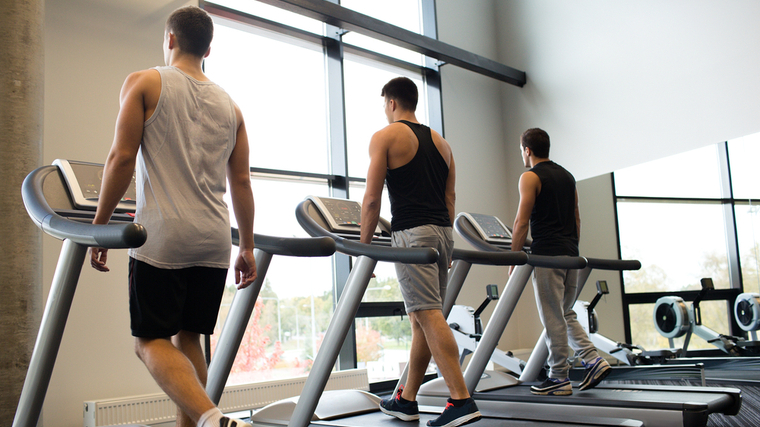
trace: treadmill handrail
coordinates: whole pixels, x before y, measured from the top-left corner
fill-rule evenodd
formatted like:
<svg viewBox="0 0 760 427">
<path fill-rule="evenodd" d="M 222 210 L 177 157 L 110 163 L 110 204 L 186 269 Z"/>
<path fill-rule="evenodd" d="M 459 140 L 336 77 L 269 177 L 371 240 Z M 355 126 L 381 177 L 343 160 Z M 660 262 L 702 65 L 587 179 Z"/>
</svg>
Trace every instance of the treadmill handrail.
<svg viewBox="0 0 760 427">
<path fill-rule="evenodd" d="M 439 254 L 437 250 L 432 248 L 402 248 L 372 245 L 349 240 L 333 233 L 320 226 L 308 213 L 307 209 L 308 205 L 314 203 L 310 200 L 306 199 L 298 204 L 296 211 L 296 217 L 299 223 L 309 235 L 316 237 L 321 236 L 328 237 L 334 240 L 336 246 L 336 250 L 342 253 L 353 256 L 367 256 L 377 261 L 398 262 L 410 264 L 430 264 L 437 261 Z"/>
<path fill-rule="evenodd" d="M 69 220 L 57 214 L 49 205 L 45 199 L 43 189 L 44 180 L 50 173 L 59 171 L 57 166 L 50 165 L 38 168 L 27 175 L 22 184 L 22 196 L 24 204 L 30 216 L 43 231 L 52 236 L 62 240 L 67 239 L 75 243 L 82 245 L 116 249 L 141 247 L 147 239 L 147 230 L 140 224 L 135 223 L 96 225 Z"/>
<path fill-rule="evenodd" d="M 534 267 L 568 269 L 582 269 L 586 267 L 588 261 L 584 258 L 579 256 L 553 256 L 528 254 L 528 264 Z"/>
<path fill-rule="evenodd" d="M 509 251 L 490 252 L 466 250 L 454 248 L 452 256 L 454 260 L 461 260 L 472 264 L 491 265 L 523 265 L 527 263 L 529 258 L 525 252 Z"/>
<path fill-rule="evenodd" d="M 316 257 L 329 256 L 333 255 L 336 250 L 336 245 L 334 240 L 328 237 L 294 238 L 279 237 L 261 234 L 254 234 L 254 244 L 256 248 L 273 255 L 291 256 L 300 257 Z M 239 246 L 239 230 L 233 226 L 231 229 L 232 241 L 234 245 Z"/>
<path fill-rule="evenodd" d="M 623 271 L 626 270 L 638 270 L 642 267 L 640 261 L 636 260 L 599 259 L 598 258 L 586 258 L 589 268 L 601 270 Z"/>
</svg>

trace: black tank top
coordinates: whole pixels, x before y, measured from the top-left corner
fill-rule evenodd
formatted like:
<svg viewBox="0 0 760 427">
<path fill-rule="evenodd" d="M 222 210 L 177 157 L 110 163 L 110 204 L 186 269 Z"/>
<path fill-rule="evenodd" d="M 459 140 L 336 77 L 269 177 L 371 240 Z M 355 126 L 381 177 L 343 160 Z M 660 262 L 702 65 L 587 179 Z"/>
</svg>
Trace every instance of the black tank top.
<svg viewBox="0 0 760 427">
<path fill-rule="evenodd" d="M 532 239 L 531 252 L 538 255 L 557 255 L 578 256 L 578 236 L 575 209 L 576 182 L 572 174 L 559 165 L 551 161 L 545 161 L 537 164 L 530 170 L 538 175 L 541 183 L 541 190 L 536 199 L 530 220 L 531 235 Z"/>
<path fill-rule="evenodd" d="M 447 164 L 434 144 L 429 127 L 401 120 L 415 133 L 419 142 L 418 150 L 412 160 L 403 166 L 393 169 L 388 169 L 386 175 L 386 183 L 388 188 L 392 215 L 392 231 L 398 231 L 424 225 L 452 226 L 445 200 L 445 192 L 449 169 Z"/>
</svg>

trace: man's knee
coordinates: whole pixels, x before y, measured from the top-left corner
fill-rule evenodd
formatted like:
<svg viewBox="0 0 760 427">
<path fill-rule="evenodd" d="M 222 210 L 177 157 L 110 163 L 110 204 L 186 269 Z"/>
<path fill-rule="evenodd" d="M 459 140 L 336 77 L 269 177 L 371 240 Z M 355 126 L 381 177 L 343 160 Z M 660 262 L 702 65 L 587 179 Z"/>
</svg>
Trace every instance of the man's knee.
<svg viewBox="0 0 760 427">
<path fill-rule="evenodd" d="M 426 310 L 422 310 L 416 311 L 409 313 L 410 319 L 412 322 L 413 327 L 416 325 L 423 328 L 438 323 L 443 322 L 445 323 L 446 321 L 442 314 L 442 311 L 438 309 L 430 309 Z"/>
<path fill-rule="evenodd" d="M 172 341 L 175 346 L 181 350 L 184 348 L 200 347 L 200 335 L 201 334 L 182 330 L 173 337 L 172 336 Z"/>
<path fill-rule="evenodd" d="M 161 342 L 160 339 L 169 342 L 171 341 L 167 338 L 151 338 L 135 337 L 135 353 L 141 361 L 145 362 L 149 352 L 154 345 Z"/>
<path fill-rule="evenodd" d="M 145 359 L 146 347 L 151 340 L 144 338 L 139 337 L 135 337 L 134 344 L 134 350 L 136 355 L 143 363 Z"/>
</svg>

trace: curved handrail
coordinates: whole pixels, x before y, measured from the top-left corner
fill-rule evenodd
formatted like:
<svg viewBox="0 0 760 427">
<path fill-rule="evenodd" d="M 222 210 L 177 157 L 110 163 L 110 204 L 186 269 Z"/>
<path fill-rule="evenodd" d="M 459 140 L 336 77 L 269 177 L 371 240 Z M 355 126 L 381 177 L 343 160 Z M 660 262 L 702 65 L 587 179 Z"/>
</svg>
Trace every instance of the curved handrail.
<svg viewBox="0 0 760 427">
<path fill-rule="evenodd" d="M 466 250 L 454 248 L 452 255 L 454 260 L 461 260 L 472 264 L 491 265 L 523 265 L 527 263 L 529 258 L 525 252 L 511 251 L 505 251 L 491 252 Z"/>
<path fill-rule="evenodd" d="M 587 261 L 585 258 L 577 256 L 552 256 L 528 254 L 528 264 L 534 267 L 565 269 L 582 269 L 586 267 Z"/>
<path fill-rule="evenodd" d="M 45 179 L 49 174 L 58 170 L 56 166 L 42 166 L 28 174 L 22 184 L 22 196 L 24 204 L 30 216 L 41 229 L 48 234 L 59 239 L 68 239 L 77 244 L 107 248 L 131 248 L 138 247 L 144 244 L 147 238 L 147 231 L 142 225 L 136 223 L 97 225 L 69 220 L 57 214 L 49 205 L 45 199 L 43 191 L 43 184 Z"/>
<path fill-rule="evenodd" d="M 277 255 L 301 257 L 312 257 L 331 256 L 336 250 L 336 245 L 334 240 L 328 237 L 296 238 L 278 237 L 261 234 L 254 234 L 254 243 L 256 248 L 273 255 Z M 231 230 L 233 245 L 239 245 L 239 230 L 233 227 Z"/>
<path fill-rule="evenodd" d="M 313 203 L 311 200 L 307 199 L 298 204 L 296 211 L 296 217 L 299 223 L 309 235 L 316 237 L 329 237 L 335 241 L 337 251 L 353 256 L 366 256 L 379 261 L 398 262 L 410 264 L 428 264 L 436 262 L 439 256 L 438 251 L 432 248 L 395 248 L 384 246 L 373 245 L 352 241 L 331 232 L 319 225 L 309 213 L 309 208 Z"/>
<path fill-rule="evenodd" d="M 636 260 L 620 260 L 608 259 L 586 258 L 589 268 L 604 270 L 620 271 L 627 270 L 638 270 L 642 267 L 640 261 Z"/>
<path fill-rule="evenodd" d="M 508 250 L 491 244 L 481 238 L 475 230 L 469 220 L 465 216 L 460 213 L 455 220 L 453 225 L 456 232 L 470 244 L 479 250 L 488 252 L 507 251 Z"/>
</svg>

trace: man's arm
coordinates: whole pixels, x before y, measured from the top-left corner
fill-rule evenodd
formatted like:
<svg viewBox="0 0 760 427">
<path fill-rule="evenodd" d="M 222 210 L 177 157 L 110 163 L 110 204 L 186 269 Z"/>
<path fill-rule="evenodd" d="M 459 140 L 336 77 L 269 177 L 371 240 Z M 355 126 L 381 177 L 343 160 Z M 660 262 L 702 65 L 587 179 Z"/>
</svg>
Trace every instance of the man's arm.
<svg viewBox="0 0 760 427">
<path fill-rule="evenodd" d="M 255 258 L 253 254 L 254 245 L 253 228 L 255 207 L 250 178 L 249 157 L 249 147 L 244 120 L 240 109 L 235 104 L 235 110 L 238 126 L 235 146 L 228 161 L 227 172 L 233 209 L 238 225 L 240 239 L 239 246 L 239 253 L 235 262 L 235 281 L 238 285 L 238 289 L 246 288 L 256 279 L 256 269 Z"/>
<path fill-rule="evenodd" d="M 456 210 L 455 211 L 456 193 L 455 189 L 456 177 L 455 164 L 454 159 L 452 154 L 450 162 L 448 177 L 447 179 L 445 193 L 445 200 L 452 225 L 452 227 L 455 220 Z"/>
<path fill-rule="evenodd" d="M 370 244 L 379 219 L 382 197 L 382 193 L 387 170 L 388 143 L 386 133 L 381 130 L 373 135 L 369 147 L 370 163 L 367 174 L 366 188 L 362 204 L 361 221 L 361 229 L 360 242 Z"/>
<path fill-rule="evenodd" d="M 97 208 L 93 224 L 107 224 L 111 217 L 117 205 L 130 185 L 135 168 L 136 156 L 141 143 L 146 112 L 146 95 L 149 91 L 157 89 L 160 93 L 160 74 L 154 70 L 147 70 L 133 73 L 128 76 L 122 87 L 120 95 L 120 108 L 117 118 L 114 140 L 105 164 Z M 106 266 L 107 258 L 107 250 L 102 248 L 93 248 L 91 252 L 91 266 L 100 271 L 110 271 Z"/>
<path fill-rule="evenodd" d="M 577 229 L 577 234 L 578 240 L 580 239 L 581 231 L 581 222 L 579 208 L 579 199 L 578 194 L 576 189 L 575 196 L 575 217 Z"/>
<path fill-rule="evenodd" d="M 540 180 L 536 174 L 530 171 L 522 174 L 519 181 L 519 188 L 520 200 L 517 214 L 513 225 L 511 250 L 516 251 L 521 251 L 525 243 L 528 233 L 530 218 L 535 202 L 537 196 L 540 190 Z"/>
</svg>

